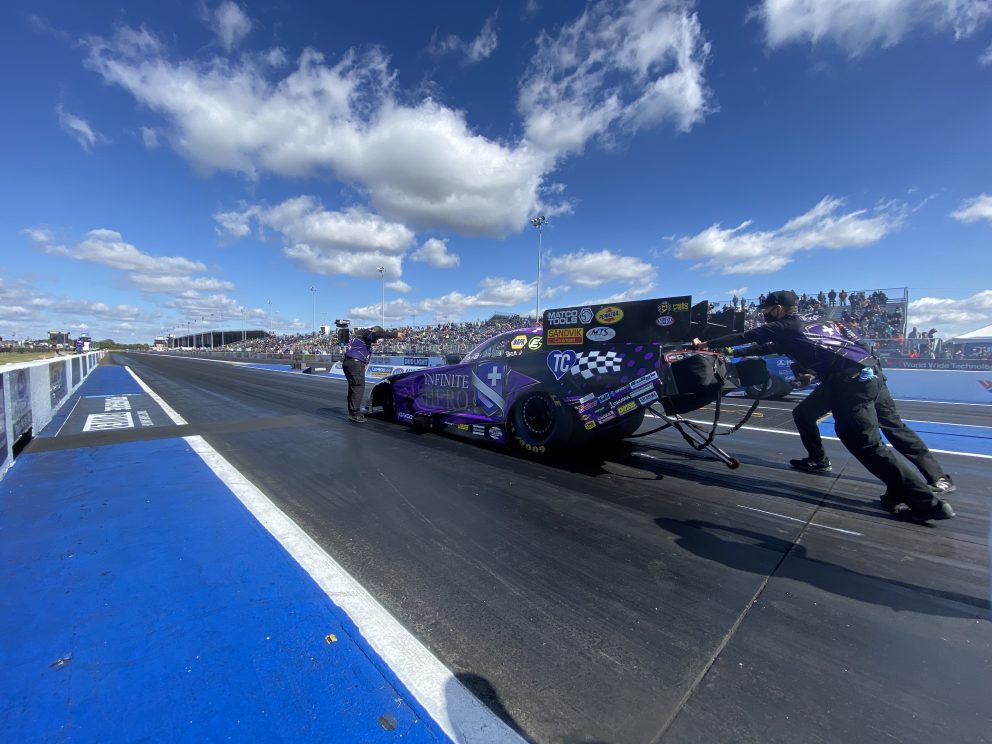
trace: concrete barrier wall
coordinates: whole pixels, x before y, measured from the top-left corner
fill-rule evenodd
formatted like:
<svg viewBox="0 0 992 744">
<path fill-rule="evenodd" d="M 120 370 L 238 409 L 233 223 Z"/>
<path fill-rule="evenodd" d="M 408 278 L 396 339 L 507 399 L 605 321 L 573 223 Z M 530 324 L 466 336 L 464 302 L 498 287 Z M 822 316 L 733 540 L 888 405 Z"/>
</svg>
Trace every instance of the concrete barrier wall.
<svg viewBox="0 0 992 744">
<path fill-rule="evenodd" d="M 992 372 L 983 371 L 917 370 L 885 368 L 885 375 L 888 380 L 888 386 L 894 398 L 944 402 L 975 403 L 992 405 Z"/>
<path fill-rule="evenodd" d="M 0 369 L 0 414 L 3 424 L 0 434 L 0 478 L 13 463 L 13 449 L 18 440 L 38 433 L 49 423 L 61 405 L 82 383 L 106 352 L 96 351 L 85 354 L 3 365 Z"/>
</svg>

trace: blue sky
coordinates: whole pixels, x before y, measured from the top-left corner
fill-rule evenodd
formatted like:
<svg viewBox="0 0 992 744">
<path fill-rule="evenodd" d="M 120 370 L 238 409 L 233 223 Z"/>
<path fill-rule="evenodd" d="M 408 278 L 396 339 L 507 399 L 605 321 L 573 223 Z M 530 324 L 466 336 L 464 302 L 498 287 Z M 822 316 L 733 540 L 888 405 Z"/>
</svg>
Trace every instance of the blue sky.
<svg viewBox="0 0 992 744">
<path fill-rule="evenodd" d="M 135 342 L 199 325 L 301 332 L 339 317 L 377 323 L 384 288 L 386 326 L 484 318 L 495 312 L 534 312 L 539 234 L 528 221 L 543 214 L 541 307 L 685 294 L 717 300 L 776 289 L 910 287 L 911 321 L 948 335 L 992 323 L 992 5 L 986 0 L 635 0 L 628 2 L 409 3 L 57 2 L 6 2 L 0 14 L 0 62 L 6 113 L 2 120 L 0 337 L 35 338 L 57 328 Z"/>
</svg>

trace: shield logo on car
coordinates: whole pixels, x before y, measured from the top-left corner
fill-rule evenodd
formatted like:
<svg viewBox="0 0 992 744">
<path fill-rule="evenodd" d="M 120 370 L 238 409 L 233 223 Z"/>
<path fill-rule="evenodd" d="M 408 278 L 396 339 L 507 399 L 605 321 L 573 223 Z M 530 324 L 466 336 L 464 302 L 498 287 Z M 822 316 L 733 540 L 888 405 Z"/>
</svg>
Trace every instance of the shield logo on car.
<svg viewBox="0 0 992 744">
<path fill-rule="evenodd" d="M 489 416 L 504 415 L 506 404 L 503 395 L 506 372 L 505 364 L 488 362 L 480 364 L 472 371 L 472 385 L 476 392 L 476 404 Z"/>
</svg>

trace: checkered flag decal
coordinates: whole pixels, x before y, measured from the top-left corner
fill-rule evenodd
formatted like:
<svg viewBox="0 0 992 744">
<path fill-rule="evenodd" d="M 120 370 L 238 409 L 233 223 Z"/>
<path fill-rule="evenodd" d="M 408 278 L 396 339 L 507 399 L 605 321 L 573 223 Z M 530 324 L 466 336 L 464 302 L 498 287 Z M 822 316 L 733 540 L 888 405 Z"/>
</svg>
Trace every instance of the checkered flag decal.
<svg viewBox="0 0 992 744">
<path fill-rule="evenodd" d="M 586 380 L 598 375 L 617 373 L 621 371 L 622 356 L 616 351 L 594 351 L 580 353 L 575 363 L 570 370 L 570 374 L 580 376 Z"/>
</svg>

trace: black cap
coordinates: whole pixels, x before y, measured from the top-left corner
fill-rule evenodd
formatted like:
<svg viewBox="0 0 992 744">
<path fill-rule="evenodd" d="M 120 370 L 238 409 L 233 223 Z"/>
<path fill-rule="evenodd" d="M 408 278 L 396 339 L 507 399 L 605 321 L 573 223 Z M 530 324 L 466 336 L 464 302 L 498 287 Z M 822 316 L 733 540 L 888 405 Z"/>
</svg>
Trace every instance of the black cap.
<svg viewBox="0 0 992 744">
<path fill-rule="evenodd" d="M 765 308 L 777 305 L 781 305 L 787 307 L 796 307 L 798 304 L 798 296 L 791 290 L 770 291 L 759 307 Z"/>
</svg>

